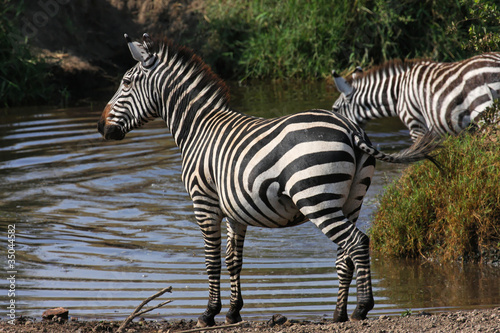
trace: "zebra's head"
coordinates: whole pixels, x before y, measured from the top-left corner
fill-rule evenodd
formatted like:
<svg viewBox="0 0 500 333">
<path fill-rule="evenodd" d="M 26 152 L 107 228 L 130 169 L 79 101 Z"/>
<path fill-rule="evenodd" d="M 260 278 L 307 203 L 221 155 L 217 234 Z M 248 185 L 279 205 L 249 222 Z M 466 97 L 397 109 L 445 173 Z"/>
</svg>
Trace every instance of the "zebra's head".
<svg viewBox="0 0 500 333">
<path fill-rule="evenodd" d="M 124 138 L 126 133 L 133 129 L 138 127 L 152 119 L 158 117 L 158 93 L 154 91 L 154 85 L 149 83 L 152 79 L 154 70 L 158 64 L 158 55 L 152 51 L 153 43 L 147 33 L 143 35 L 143 43 L 133 42 L 126 33 L 125 35 L 132 57 L 139 62 L 126 72 L 118 89 L 115 94 L 106 106 L 98 123 L 98 131 L 102 134 L 105 139 L 109 139 L 120 140 Z"/>
<path fill-rule="evenodd" d="M 340 96 L 338 98 L 334 103 L 332 107 L 333 111 L 337 112 L 345 116 L 348 116 L 354 90 L 353 86 L 349 83 L 343 77 L 339 75 L 333 69 L 332 74 L 333 78 L 338 91 L 340 92 Z M 352 74 L 354 78 L 356 72 Z"/>
<path fill-rule="evenodd" d="M 334 71 L 332 71 L 332 76 L 334 77 L 334 81 L 338 91 L 340 92 L 340 95 L 333 105 L 332 110 L 344 116 L 357 123 L 358 125 L 363 126 L 366 121 L 360 116 L 360 104 L 355 101 L 359 96 L 356 92 L 357 91 L 356 87 L 347 80 L 338 74 Z M 352 74 L 352 82 L 355 82 L 355 79 L 364 71 L 358 66 Z"/>
</svg>

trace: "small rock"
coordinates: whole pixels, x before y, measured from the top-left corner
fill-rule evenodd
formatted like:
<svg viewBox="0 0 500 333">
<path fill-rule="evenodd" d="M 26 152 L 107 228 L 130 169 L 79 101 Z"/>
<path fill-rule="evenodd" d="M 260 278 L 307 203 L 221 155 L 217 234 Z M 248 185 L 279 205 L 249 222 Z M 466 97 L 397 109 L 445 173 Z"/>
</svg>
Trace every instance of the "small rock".
<svg viewBox="0 0 500 333">
<path fill-rule="evenodd" d="M 458 322 L 461 322 L 462 323 L 466 321 L 466 317 L 462 316 L 460 316 L 456 318 L 457 323 Z"/>
<path fill-rule="evenodd" d="M 42 318 L 48 320 L 54 320 L 54 317 L 59 318 L 63 320 L 68 320 L 69 310 L 66 309 L 61 307 L 56 307 L 58 308 L 49 309 L 45 311 L 42 315 Z"/>
<path fill-rule="evenodd" d="M 432 314 L 425 311 L 420 311 L 422 312 L 417 313 L 417 316 L 432 316 Z"/>
<path fill-rule="evenodd" d="M 287 320 L 288 319 L 284 316 L 280 314 L 276 314 L 268 321 L 268 325 L 271 327 L 277 325 L 283 325 Z"/>
<path fill-rule="evenodd" d="M 382 315 L 378 318 L 381 320 L 385 320 L 389 318 L 387 315 Z"/>
</svg>

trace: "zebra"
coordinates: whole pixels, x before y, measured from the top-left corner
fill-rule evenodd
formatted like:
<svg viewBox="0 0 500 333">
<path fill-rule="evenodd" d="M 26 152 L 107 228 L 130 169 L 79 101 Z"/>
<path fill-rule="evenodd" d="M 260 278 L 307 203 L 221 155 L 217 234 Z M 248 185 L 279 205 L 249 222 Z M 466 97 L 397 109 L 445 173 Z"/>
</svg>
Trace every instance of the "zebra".
<svg viewBox="0 0 500 333">
<path fill-rule="evenodd" d="M 334 103 L 332 109 L 361 125 L 372 119 L 386 117 L 399 117 L 410 132 L 411 138 L 415 140 L 429 130 L 435 131 L 437 135 L 457 134 L 477 120 L 481 113 L 500 96 L 500 53 L 486 53 L 462 61 L 450 63 L 442 63 L 425 60 L 393 60 L 364 73 L 359 67 L 347 80 L 332 70 L 335 84 L 341 94 Z"/>
<path fill-rule="evenodd" d="M 430 153 L 434 147 L 434 141 L 429 135 L 407 149 L 395 154 L 386 154 L 375 149 L 362 129 L 345 117 L 329 110 L 314 109 L 272 119 L 251 117 L 230 108 L 228 88 L 193 51 L 164 39 L 154 43 L 147 34 L 143 34 L 143 43 L 134 42 L 125 34 L 126 41 L 137 64 L 125 73 L 118 89 L 104 109 L 97 126 L 104 139 L 122 140 L 129 131 L 155 118 L 163 118 L 181 152 L 182 167 L 181 178 L 193 202 L 194 215 L 204 239 L 205 262 L 209 285 L 209 298 L 206 310 L 198 319 L 198 327 L 215 326 L 215 317 L 222 309 L 220 293 L 221 259 L 221 224 L 224 217 L 227 225 L 226 265 L 230 275 L 230 303 L 226 318 L 227 324 L 240 322 L 243 303 L 240 282 L 245 234 L 248 226 L 275 228 L 290 227 L 311 221 L 332 241 L 339 245 L 336 264 L 339 280 L 338 299 L 333 319 L 337 322 L 348 321 L 347 300 L 349 288 L 355 271 L 357 288 L 357 305 L 351 316 L 351 320 L 363 320 L 374 305 L 371 281 L 368 237 L 355 226 L 365 194 L 371 182 L 375 166 L 375 159 L 396 163 L 408 163 L 432 157 Z"/>
</svg>

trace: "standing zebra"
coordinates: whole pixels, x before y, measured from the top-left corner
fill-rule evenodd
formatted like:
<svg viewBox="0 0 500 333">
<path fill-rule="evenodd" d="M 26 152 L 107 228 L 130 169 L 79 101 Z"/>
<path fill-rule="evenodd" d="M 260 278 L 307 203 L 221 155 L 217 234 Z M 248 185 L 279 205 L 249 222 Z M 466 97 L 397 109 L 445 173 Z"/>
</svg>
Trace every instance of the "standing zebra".
<svg viewBox="0 0 500 333">
<path fill-rule="evenodd" d="M 363 320 L 374 305 L 371 284 L 368 237 L 355 227 L 364 196 L 371 182 L 376 158 L 387 162 L 407 163 L 427 158 L 434 145 L 428 135 L 421 142 L 398 154 L 388 155 L 374 149 L 363 131 L 345 117 L 326 110 L 311 110 L 274 119 L 255 118 L 234 111 L 228 105 L 228 89 L 197 56 L 185 48 L 177 48 L 167 41 L 162 42 L 158 51 L 154 52 L 151 39 L 145 33 L 142 44 L 133 42 L 125 34 L 132 56 L 139 62 L 124 74 L 120 87 L 105 108 L 97 128 L 105 139 L 122 140 L 126 133 L 153 118 L 161 117 L 169 128 L 182 156 L 182 179 L 193 202 L 195 217 L 204 237 L 206 266 L 209 282 L 209 299 L 206 311 L 199 317 L 198 325 L 203 327 L 215 325 L 214 317 L 221 311 L 220 285 L 221 263 L 221 220 L 227 218 L 227 237 L 226 262 L 230 275 L 231 293 L 229 310 L 226 316 L 227 324 L 241 321 L 240 311 L 243 305 L 240 284 L 244 240 L 247 226 L 276 228 L 294 226 L 310 220 L 332 241 L 338 244 L 337 268 L 339 279 L 338 303 L 333 317 L 337 321 L 346 321 L 348 290 L 355 270 L 357 286 L 357 306 L 352 315 L 355 320 Z"/>
<path fill-rule="evenodd" d="M 449 63 L 441 63 L 420 60 L 390 61 L 375 69 L 363 72 L 358 68 L 351 78 L 345 79 L 333 72 L 335 84 L 341 95 L 332 106 L 334 110 L 361 125 L 371 119 L 395 116 L 399 117 L 409 130 L 413 141 L 430 129 L 441 135 L 446 133 L 457 134 L 474 121 L 500 94 L 500 53 L 486 53 L 459 62 Z"/>
</svg>

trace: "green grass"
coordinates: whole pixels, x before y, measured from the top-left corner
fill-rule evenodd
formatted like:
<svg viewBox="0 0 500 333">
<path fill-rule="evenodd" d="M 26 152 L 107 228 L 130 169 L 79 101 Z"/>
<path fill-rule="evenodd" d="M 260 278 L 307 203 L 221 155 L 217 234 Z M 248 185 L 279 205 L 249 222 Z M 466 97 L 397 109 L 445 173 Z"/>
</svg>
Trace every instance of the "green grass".
<svg viewBox="0 0 500 333">
<path fill-rule="evenodd" d="M 426 57 L 441 61 L 459 60 L 480 52 L 498 50 L 500 46 L 500 8 L 494 0 L 462 0 L 424 1 L 404 0 L 393 1 L 381 0 L 289 1 L 267 0 L 236 1 L 232 0 L 207 0 L 206 5 L 206 21 L 200 30 L 209 31 L 204 57 L 223 77 L 235 77 L 239 79 L 287 78 L 311 79 L 329 76 L 331 70 L 346 71 L 359 65 L 364 66 L 380 63 L 388 59 Z"/>
<path fill-rule="evenodd" d="M 310 80 L 329 77 L 332 69 L 346 73 L 359 65 L 365 67 L 394 58 L 408 58 L 427 57 L 441 61 L 459 60 L 480 52 L 500 50 L 500 6 L 497 0 L 397 0 L 320 0 L 316 1 L 296 0 L 287 1 L 271 0 L 208 0 L 202 3 L 203 9 L 199 12 L 201 24 L 190 26 L 195 37 L 182 43 L 202 45 L 196 49 L 220 76 L 232 79 L 287 79 Z M 50 84 L 50 72 L 44 62 L 35 55 L 19 31 L 23 2 L 11 0 L 0 0 L 0 107 L 45 101 L 59 90 Z M 79 34 L 71 21 L 65 21 L 66 28 Z"/>
<path fill-rule="evenodd" d="M 445 261 L 451 260 L 479 258 L 491 249 L 500 250 L 500 127 L 490 125 L 475 133 L 467 133 L 457 137 L 448 137 L 443 143 L 436 158 L 443 168 L 442 173 L 430 162 L 420 162 L 407 168 L 401 178 L 388 187 L 381 199 L 379 208 L 374 217 L 373 224 L 369 232 L 373 251 L 389 256 L 400 257 L 411 257 L 438 258 Z M 496 111 L 500 111 L 500 102 L 496 102 Z"/>
<path fill-rule="evenodd" d="M 207 14 L 210 18 L 210 28 L 215 31 L 216 40 L 211 41 L 210 45 L 220 48 L 221 52 L 216 52 L 222 62 L 233 64 L 233 73 L 240 77 L 249 78 L 317 77 L 329 72 L 334 65 L 334 59 L 332 55 L 343 51 L 339 44 L 341 40 L 345 39 L 343 26 L 348 24 L 348 15 L 343 15 L 351 12 L 353 8 L 350 1 L 339 1 L 335 4 L 330 1 L 268 1 L 209 1 L 207 8 Z"/>
</svg>

